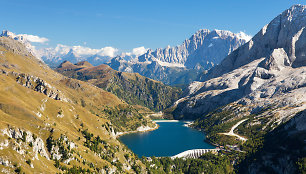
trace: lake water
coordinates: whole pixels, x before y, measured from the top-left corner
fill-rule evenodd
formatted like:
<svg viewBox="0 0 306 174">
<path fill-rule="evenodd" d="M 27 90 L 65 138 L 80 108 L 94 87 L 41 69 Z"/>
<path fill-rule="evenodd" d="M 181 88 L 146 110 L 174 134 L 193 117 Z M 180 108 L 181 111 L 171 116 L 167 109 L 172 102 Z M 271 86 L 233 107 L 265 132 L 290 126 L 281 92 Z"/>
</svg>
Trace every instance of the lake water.
<svg viewBox="0 0 306 174">
<path fill-rule="evenodd" d="M 119 139 L 126 145 L 136 154 L 140 157 L 143 156 L 149 157 L 150 156 L 155 156 L 159 157 L 164 156 L 173 156 L 184 151 L 192 149 L 210 149 L 215 147 L 205 142 L 204 141 L 205 137 L 204 133 L 194 129 L 184 126 L 185 122 L 156 122 L 160 127 L 156 130 L 148 132 L 144 132 L 128 134 L 121 136 Z"/>
</svg>

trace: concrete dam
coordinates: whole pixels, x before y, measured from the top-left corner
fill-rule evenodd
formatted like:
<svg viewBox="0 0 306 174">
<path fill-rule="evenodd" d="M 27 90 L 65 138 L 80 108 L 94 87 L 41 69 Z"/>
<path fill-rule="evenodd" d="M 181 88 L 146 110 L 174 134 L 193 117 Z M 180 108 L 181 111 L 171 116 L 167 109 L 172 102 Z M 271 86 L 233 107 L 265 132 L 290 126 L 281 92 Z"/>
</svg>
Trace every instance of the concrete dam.
<svg viewBox="0 0 306 174">
<path fill-rule="evenodd" d="M 193 150 L 188 150 L 180 153 L 176 155 L 171 157 L 172 159 L 177 158 L 198 158 L 204 154 L 209 152 L 216 153 L 221 149 L 191 149 Z"/>
</svg>

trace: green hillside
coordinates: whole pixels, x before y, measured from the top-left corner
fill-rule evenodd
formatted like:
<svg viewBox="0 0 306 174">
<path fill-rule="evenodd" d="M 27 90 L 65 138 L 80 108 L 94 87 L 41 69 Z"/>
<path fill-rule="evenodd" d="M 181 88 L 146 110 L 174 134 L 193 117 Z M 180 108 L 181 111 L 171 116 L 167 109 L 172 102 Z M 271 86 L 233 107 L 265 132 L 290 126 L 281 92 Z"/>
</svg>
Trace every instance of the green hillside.
<svg viewBox="0 0 306 174">
<path fill-rule="evenodd" d="M 148 108 L 155 111 L 161 111 L 169 106 L 181 96 L 182 90 L 178 88 L 167 86 L 160 82 L 147 78 L 136 73 L 131 73 L 119 72 L 114 70 L 107 65 L 92 66 L 87 62 L 80 62 L 76 64 L 73 64 L 65 60 L 56 70 L 66 76 L 88 82 L 98 87 L 110 92 L 114 94 L 126 102 L 133 105 L 140 105 Z"/>
</svg>

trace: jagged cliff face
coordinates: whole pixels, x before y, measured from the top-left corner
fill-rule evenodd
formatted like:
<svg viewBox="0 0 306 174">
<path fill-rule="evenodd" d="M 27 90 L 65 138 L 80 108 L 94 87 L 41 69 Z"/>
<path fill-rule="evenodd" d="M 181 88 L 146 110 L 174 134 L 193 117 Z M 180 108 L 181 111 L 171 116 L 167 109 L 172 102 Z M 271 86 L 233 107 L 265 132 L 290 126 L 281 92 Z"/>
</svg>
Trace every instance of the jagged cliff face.
<svg viewBox="0 0 306 174">
<path fill-rule="evenodd" d="M 202 76 L 203 82 L 194 82 L 190 84 L 184 98 L 177 101 L 169 111 L 178 119 L 196 119 L 194 126 L 207 131 L 207 139 L 213 143 L 220 144 L 230 148 L 235 147 L 247 154 L 245 159 L 237 167 L 241 173 L 297 173 L 305 170 L 305 120 L 306 98 L 306 39 L 305 35 L 306 17 L 306 5 L 294 5 L 274 19 L 260 31 L 247 43 L 230 54 L 217 66 L 213 68 L 206 74 Z M 243 142 L 231 134 L 222 134 L 230 131 L 233 126 L 240 121 L 244 121 L 232 131 L 248 141 Z"/>
<path fill-rule="evenodd" d="M 261 29 L 248 43 L 242 46 L 224 59 L 221 63 L 210 71 L 207 75 L 203 76 L 203 80 L 212 78 L 220 76 L 260 58 L 267 57 L 274 49 L 282 48 L 287 55 L 289 60 L 288 64 L 294 68 L 304 66 L 306 65 L 305 60 L 305 23 L 306 19 L 305 10 L 305 6 L 301 5 L 297 5 L 285 11 L 274 19 L 268 24 Z"/>
<path fill-rule="evenodd" d="M 14 171 L 30 173 L 38 172 L 41 173 L 54 173 L 72 170 L 82 170 L 82 172 L 108 173 L 118 172 L 129 173 L 133 172 L 132 166 L 142 170 L 142 163 L 136 159 L 135 155 L 118 141 L 115 137 L 116 132 L 136 130 L 140 127 L 151 126 L 155 126 L 140 114 L 136 108 L 124 102 L 114 95 L 90 84 L 80 81 L 74 79 L 70 79 L 52 70 L 46 65 L 36 58 L 19 42 L 7 37 L 0 37 L 0 142 L 0 173 L 13 173 Z M 89 66 L 86 64 L 80 64 L 77 66 Z M 74 165 L 78 166 L 78 169 L 72 169 Z"/>
<path fill-rule="evenodd" d="M 138 58 L 140 62 L 157 60 L 161 65 L 168 65 L 167 64 L 174 66 L 184 66 L 189 69 L 197 69 L 201 67 L 204 69 L 208 69 L 215 65 L 220 63 L 223 58 L 243 44 L 248 41 L 249 37 L 243 33 L 235 34 L 229 31 L 221 30 L 215 30 L 211 31 L 206 29 L 203 29 L 198 31 L 188 39 L 184 41 L 182 45 L 174 47 L 168 47 L 163 49 L 159 48 L 154 51 L 150 50 L 145 54 Z"/>
<path fill-rule="evenodd" d="M 150 50 L 146 53 L 131 61 L 127 61 L 120 57 L 113 58 L 108 65 L 114 69 L 119 71 L 130 72 L 136 72 L 150 78 L 161 81 L 166 84 L 187 84 L 195 80 L 202 71 L 209 69 L 215 65 L 220 63 L 223 58 L 249 40 L 249 37 L 243 33 L 235 34 L 229 31 L 219 30 L 215 30 L 211 31 L 206 29 L 202 29 L 197 32 L 188 39 L 183 42 L 183 44 L 175 47 L 168 47 L 163 49 L 159 48 L 154 51 Z"/>
<path fill-rule="evenodd" d="M 64 75 L 91 83 L 98 87 L 106 90 L 114 94 L 125 101 L 130 104 L 143 106 L 155 111 L 160 111 L 171 105 L 175 101 L 179 98 L 181 94 L 181 90 L 173 87 L 167 86 L 162 83 L 145 77 L 135 73 L 131 73 L 119 72 L 114 70 L 106 65 L 93 66 L 86 62 L 80 62 L 76 64 L 71 63 L 66 61 L 59 66 L 56 70 Z"/>
<path fill-rule="evenodd" d="M 240 104 L 249 109 L 251 113 L 255 113 L 268 106 L 273 106 L 273 108 L 279 108 L 292 107 L 292 109 L 279 111 L 282 116 L 277 119 L 278 123 L 288 120 L 292 114 L 305 109 L 306 92 L 305 65 L 306 31 L 304 30 L 306 22 L 306 17 L 305 6 L 297 5 L 284 12 L 267 25 L 246 44 L 239 48 L 224 59 L 221 64 L 213 68 L 204 78 L 209 79 L 204 82 L 195 82 L 190 85 L 186 97 L 177 102 L 177 108 L 174 112 L 175 118 L 185 118 L 189 116 L 199 117 L 208 113 L 218 107 L 226 105 L 233 102 Z"/>
</svg>

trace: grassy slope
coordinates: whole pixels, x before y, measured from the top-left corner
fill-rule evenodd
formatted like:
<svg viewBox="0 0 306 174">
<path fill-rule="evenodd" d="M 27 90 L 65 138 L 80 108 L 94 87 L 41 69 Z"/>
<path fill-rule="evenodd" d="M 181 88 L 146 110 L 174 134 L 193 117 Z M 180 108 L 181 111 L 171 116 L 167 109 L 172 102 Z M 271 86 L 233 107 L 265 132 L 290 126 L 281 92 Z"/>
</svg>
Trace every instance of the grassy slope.
<svg viewBox="0 0 306 174">
<path fill-rule="evenodd" d="M 89 63 L 85 62 L 80 63 L 75 65 L 69 62 L 65 62 L 56 70 L 66 76 L 89 82 L 116 95 L 125 101 L 130 104 L 136 105 L 140 105 L 151 109 L 155 111 L 159 111 L 165 109 L 178 99 L 182 91 L 180 89 L 171 87 L 165 85 L 160 82 L 147 78 L 136 73 L 131 73 L 119 72 L 112 69 L 106 65 L 101 65 L 93 67 Z"/>
<path fill-rule="evenodd" d="M 47 138 L 51 136 L 55 139 L 59 138 L 62 134 L 67 136 L 69 140 L 75 142 L 78 147 L 74 150 L 73 157 L 79 158 L 81 162 L 72 159 L 69 166 L 61 162 L 61 165 L 70 168 L 74 164 L 93 171 L 97 168 L 113 168 L 116 164 L 99 157 L 91 150 L 84 146 L 85 139 L 80 130 L 86 130 L 95 136 L 99 136 L 106 142 L 109 147 L 99 146 L 114 156 L 112 159 L 118 159 L 119 163 L 129 165 L 142 165 L 139 161 L 135 160 L 135 156 L 118 141 L 109 134 L 109 126 L 103 126 L 101 125 L 111 124 L 108 120 L 116 120 L 123 116 L 125 120 L 124 125 L 113 125 L 114 129 L 125 131 L 131 130 L 142 124 L 151 124 L 140 115 L 137 110 L 128 105 L 111 93 L 102 90 L 96 87 L 83 82 L 66 78 L 50 69 L 45 65 L 40 63 L 32 56 L 27 57 L 15 54 L 11 51 L 0 46 L 1 55 L 0 56 L 0 69 L 8 72 L 8 75 L 0 73 L 0 130 L 9 128 L 25 130 L 33 133 L 44 141 L 45 145 Z M 0 166 L 0 171 L 4 169 L 11 172 L 21 165 L 22 171 L 27 173 L 40 172 L 61 172 L 53 165 L 54 161 L 45 158 L 39 155 L 39 161 L 33 158 L 32 148 L 27 143 L 21 144 L 28 153 L 22 155 L 18 154 L 16 150 L 13 150 L 19 140 L 9 138 L 1 133 L 0 138 L 1 143 L 8 139 L 10 145 L 0 150 L 0 158 L 10 160 L 11 167 Z M 12 72 L 23 73 L 38 77 L 42 79 L 61 92 L 69 101 L 67 102 L 52 99 L 43 94 L 18 84 Z M 25 162 L 28 159 L 32 159 L 33 169 Z M 118 117 L 112 118 L 112 114 L 108 113 L 111 111 L 119 113 Z M 78 154 L 88 161 L 84 165 L 81 159 L 75 154 Z M 129 154 L 130 158 L 129 163 L 124 156 L 125 154 Z M 39 118 L 35 113 L 39 112 L 43 115 Z M 118 146 L 119 150 L 115 153 L 114 147 Z M 58 117 L 59 113 L 64 114 L 63 118 Z M 90 168 L 90 161 L 96 166 Z M 45 110 L 40 109 L 44 104 Z M 125 172 L 132 172 L 132 170 L 128 170 Z M 129 114 L 128 119 L 125 113 Z"/>
</svg>

